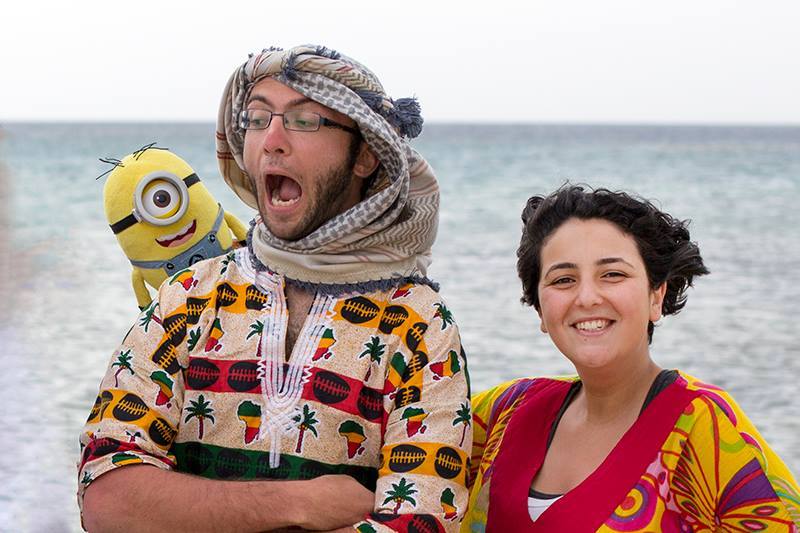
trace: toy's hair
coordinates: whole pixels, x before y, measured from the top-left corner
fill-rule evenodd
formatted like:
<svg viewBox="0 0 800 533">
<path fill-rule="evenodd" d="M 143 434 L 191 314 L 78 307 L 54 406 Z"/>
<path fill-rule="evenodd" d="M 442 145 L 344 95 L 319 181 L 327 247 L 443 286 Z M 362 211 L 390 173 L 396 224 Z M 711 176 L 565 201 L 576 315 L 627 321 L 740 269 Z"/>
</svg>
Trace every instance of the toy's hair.
<svg viewBox="0 0 800 533">
<path fill-rule="evenodd" d="M 145 153 L 146 151 L 151 149 L 158 150 L 169 150 L 165 147 L 159 147 L 155 146 L 158 142 L 153 142 L 143 146 L 132 153 L 132 154 L 137 161 L 141 155 Z"/>
<path fill-rule="evenodd" d="M 689 240 L 688 221 L 680 221 L 661 211 L 647 200 L 621 192 L 615 192 L 602 188 L 594 190 L 587 186 L 566 184 L 548 196 L 534 196 L 529 199 L 522 213 L 523 231 L 517 254 L 517 270 L 523 286 L 522 302 L 540 310 L 538 287 L 541 271 L 541 250 L 549 236 L 568 220 L 574 218 L 582 220 L 599 219 L 611 222 L 634 239 L 646 269 L 651 290 L 667 283 L 662 308 L 662 315 L 677 314 L 685 305 L 687 297 L 686 291 L 692 284 L 694 277 L 710 273 L 704 264 L 697 245 Z M 648 325 L 648 340 L 652 340 L 654 325 L 651 321 Z"/>
<path fill-rule="evenodd" d="M 111 157 L 107 157 L 105 158 L 99 158 L 100 162 L 112 165 L 112 167 L 95 178 L 97 180 L 108 174 L 118 167 L 124 167 L 124 165 L 120 159 Z M 152 149 L 163 150 L 168 150 L 168 148 L 155 146 L 158 142 L 153 142 L 143 146 L 132 153 L 135 159 L 139 160 L 139 157 L 148 150 Z"/>
</svg>

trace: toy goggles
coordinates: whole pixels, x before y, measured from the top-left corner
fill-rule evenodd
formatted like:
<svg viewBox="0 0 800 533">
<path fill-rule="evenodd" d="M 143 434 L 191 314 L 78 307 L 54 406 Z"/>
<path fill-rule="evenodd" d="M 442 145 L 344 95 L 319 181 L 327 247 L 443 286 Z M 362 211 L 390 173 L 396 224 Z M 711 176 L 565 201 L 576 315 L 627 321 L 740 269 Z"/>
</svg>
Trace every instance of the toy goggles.
<svg viewBox="0 0 800 533">
<path fill-rule="evenodd" d="M 194 173 L 182 179 L 171 173 L 163 171 L 155 171 L 143 177 L 138 184 L 134 194 L 134 208 L 131 214 L 120 220 L 110 225 L 112 232 L 117 234 L 139 222 L 143 222 L 158 226 L 165 226 L 176 222 L 185 214 L 189 204 L 189 195 L 188 188 L 200 181 L 199 177 Z"/>
</svg>

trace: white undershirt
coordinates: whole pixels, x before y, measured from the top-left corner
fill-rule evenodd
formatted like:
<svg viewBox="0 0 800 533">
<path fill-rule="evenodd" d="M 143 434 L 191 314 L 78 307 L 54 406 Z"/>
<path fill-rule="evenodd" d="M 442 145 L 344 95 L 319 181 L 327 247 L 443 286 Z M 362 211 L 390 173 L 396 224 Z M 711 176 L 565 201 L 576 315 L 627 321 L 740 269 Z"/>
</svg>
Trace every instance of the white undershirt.
<svg viewBox="0 0 800 533">
<path fill-rule="evenodd" d="M 528 499 L 528 506 L 529 514 L 532 520 L 535 521 L 556 501 L 564 495 L 558 495 L 548 498 L 541 498 L 529 496 Z"/>
</svg>

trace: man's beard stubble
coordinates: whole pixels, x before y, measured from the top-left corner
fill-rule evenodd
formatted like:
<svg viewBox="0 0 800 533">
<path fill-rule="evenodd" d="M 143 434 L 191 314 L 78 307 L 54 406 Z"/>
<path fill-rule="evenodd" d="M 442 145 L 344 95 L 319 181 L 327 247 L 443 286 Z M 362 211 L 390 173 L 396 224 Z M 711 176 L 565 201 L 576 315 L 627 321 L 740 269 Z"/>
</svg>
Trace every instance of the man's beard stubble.
<svg viewBox="0 0 800 533">
<path fill-rule="evenodd" d="M 353 173 L 362 140 L 358 138 L 354 138 L 349 148 L 347 160 L 340 166 L 331 168 L 315 177 L 311 184 L 314 188 L 313 195 L 315 199 L 301 218 L 293 235 L 288 236 L 283 240 L 292 241 L 299 240 L 309 235 L 330 220 L 343 211 L 340 204 L 345 192 L 351 184 L 352 180 L 357 179 Z"/>
</svg>

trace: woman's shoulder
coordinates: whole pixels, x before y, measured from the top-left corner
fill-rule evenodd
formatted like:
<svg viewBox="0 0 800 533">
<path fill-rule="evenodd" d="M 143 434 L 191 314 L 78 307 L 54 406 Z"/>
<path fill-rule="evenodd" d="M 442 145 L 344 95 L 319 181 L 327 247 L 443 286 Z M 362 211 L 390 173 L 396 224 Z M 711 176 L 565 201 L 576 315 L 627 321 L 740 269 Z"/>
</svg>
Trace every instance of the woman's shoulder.
<svg viewBox="0 0 800 533">
<path fill-rule="evenodd" d="M 754 424 L 729 392 L 721 387 L 679 371 L 680 376 L 678 382 L 691 391 L 696 391 L 697 395 L 684 410 L 681 419 L 678 424 L 688 432 L 704 436 L 708 431 L 721 432 L 729 432 L 733 436 L 738 435 L 743 441 L 762 449 L 767 447 L 766 443 Z"/>
<path fill-rule="evenodd" d="M 800 516 L 800 508 L 796 505 L 800 498 L 800 491 L 792 473 L 759 432 L 755 425 L 739 406 L 729 392 L 720 387 L 698 379 L 680 371 L 680 378 L 678 383 L 698 393 L 686 408 L 676 425 L 679 442 L 691 442 L 691 448 L 696 453 L 716 447 L 708 453 L 724 464 L 725 471 L 733 478 L 740 469 L 757 468 L 762 469 L 787 506 L 794 509 L 795 516 Z"/>
<path fill-rule="evenodd" d="M 578 376 L 547 376 L 545 377 L 526 377 L 516 378 L 499 384 L 475 394 L 473 397 L 473 401 L 480 398 L 497 398 L 507 394 L 515 395 L 526 391 L 534 385 L 541 385 L 547 383 L 565 383 L 570 384 L 578 380 Z"/>
<path fill-rule="evenodd" d="M 719 386 L 691 375 L 682 371 L 678 370 L 679 377 L 676 382 L 690 391 L 695 391 L 697 395 L 692 403 L 695 408 L 705 411 L 712 409 L 719 409 L 731 423 L 735 426 L 741 421 L 745 419 L 744 414 L 730 392 Z"/>
<path fill-rule="evenodd" d="M 478 413 L 483 413 L 483 418 L 487 419 L 493 414 L 512 409 L 518 404 L 517 400 L 529 392 L 534 392 L 537 388 L 549 385 L 571 384 L 578 380 L 578 376 L 555 376 L 553 377 L 525 377 L 507 381 L 476 394 L 472 398 L 473 412 Z"/>
</svg>

